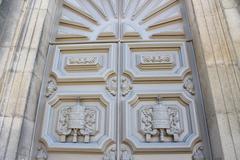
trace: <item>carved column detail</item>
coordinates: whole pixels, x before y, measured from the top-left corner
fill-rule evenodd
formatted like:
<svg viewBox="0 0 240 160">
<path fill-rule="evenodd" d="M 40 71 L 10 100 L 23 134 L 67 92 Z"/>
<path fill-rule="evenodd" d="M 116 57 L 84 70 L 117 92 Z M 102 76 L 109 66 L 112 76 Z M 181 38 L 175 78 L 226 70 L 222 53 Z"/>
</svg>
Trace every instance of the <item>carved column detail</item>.
<svg viewBox="0 0 240 160">
<path fill-rule="evenodd" d="M 195 88 L 193 82 L 193 80 L 192 76 L 187 76 L 189 77 L 185 78 L 183 88 L 189 92 L 190 94 L 195 95 Z"/>
<path fill-rule="evenodd" d="M 96 131 L 96 115 L 97 113 L 95 109 L 91 109 L 78 103 L 77 105 L 64 107 L 59 110 L 59 114 L 57 124 L 57 132 L 60 136 L 60 141 L 62 142 L 66 142 L 66 138 L 71 135 L 72 137 L 72 142 L 76 143 L 77 141 L 78 143 L 78 136 L 83 136 L 84 138 L 84 142 L 89 144 L 90 140 L 90 136 L 94 135 Z"/>
<path fill-rule="evenodd" d="M 121 76 L 121 82 L 120 80 L 121 86 L 120 84 L 121 88 L 120 87 L 121 91 L 122 96 L 126 96 L 132 89 L 132 87 L 131 80 L 128 78 L 124 76 Z M 117 78 L 115 75 L 113 78 L 112 76 L 109 80 L 108 78 L 106 89 L 114 96 L 116 96 L 117 92 Z"/>
<path fill-rule="evenodd" d="M 183 130 L 181 125 L 180 116 L 180 112 L 177 108 L 168 106 L 159 101 L 157 105 L 146 106 L 146 108 L 140 111 L 141 129 L 143 130 L 147 142 L 150 142 L 152 136 L 159 135 L 159 141 L 162 142 L 166 142 L 165 137 L 167 136 L 171 136 L 173 140 L 174 141 L 178 141 L 180 133 L 182 133 Z"/>
<path fill-rule="evenodd" d="M 57 84 L 56 84 L 55 80 L 51 79 L 48 81 L 48 84 L 46 90 L 46 97 L 49 97 L 56 92 L 57 88 Z"/>
</svg>

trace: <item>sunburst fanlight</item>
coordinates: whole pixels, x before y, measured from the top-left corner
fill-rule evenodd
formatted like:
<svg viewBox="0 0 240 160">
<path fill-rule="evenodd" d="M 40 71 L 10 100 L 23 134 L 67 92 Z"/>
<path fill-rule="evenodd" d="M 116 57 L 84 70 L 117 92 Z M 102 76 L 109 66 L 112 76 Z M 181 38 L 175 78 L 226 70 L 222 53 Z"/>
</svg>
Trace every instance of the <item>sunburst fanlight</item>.
<svg viewBox="0 0 240 160">
<path fill-rule="evenodd" d="M 158 39 L 166 37 L 176 37 L 180 38 L 184 37 L 184 28 L 183 19 L 181 11 L 182 6 L 180 0 L 64 0 L 62 15 L 59 23 L 57 41 L 89 41 L 123 39 L 141 39 L 145 40 L 154 39 Z"/>
</svg>

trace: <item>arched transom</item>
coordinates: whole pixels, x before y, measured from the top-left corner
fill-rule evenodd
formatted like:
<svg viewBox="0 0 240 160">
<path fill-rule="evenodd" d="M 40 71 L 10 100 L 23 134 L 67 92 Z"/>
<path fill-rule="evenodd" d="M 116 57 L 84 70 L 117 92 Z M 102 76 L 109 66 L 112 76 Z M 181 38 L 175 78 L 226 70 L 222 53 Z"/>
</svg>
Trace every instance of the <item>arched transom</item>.
<svg viewBox="0 0 240 160">
<path fill-rule="evenodd" d="M 185 36 L 182 12 L 182 5 L 180 0 L 109 0 L 64 0 L 62 14 L 59 23 L 56 41 L 85 41 L 108 40 L 126 39 L 137 40 L 146 40 L 168 38 L 182 38 Z"/>
</svg>

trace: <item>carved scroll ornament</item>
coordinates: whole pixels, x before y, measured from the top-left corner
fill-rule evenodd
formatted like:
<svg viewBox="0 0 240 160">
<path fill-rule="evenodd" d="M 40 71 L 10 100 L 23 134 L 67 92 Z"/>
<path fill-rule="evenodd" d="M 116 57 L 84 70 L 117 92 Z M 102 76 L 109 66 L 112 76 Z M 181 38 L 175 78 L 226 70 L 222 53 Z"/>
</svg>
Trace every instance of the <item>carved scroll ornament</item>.
<svg viewBox="0 0 240 160">
<path fill-rule="evenodd" d="M 141 127 L 143 130 L 147 142 L 150 142 L 152 136 L 159 135 L 159 139 L 160 143 L 165 141 L 165 136 L 172 136 L 173 140 L 174 141 L 178 141 L 180 133 L 182 133 L 181 121 L 180 120 L 180 114 L 179 110 L 173 107 L 170 107 L 165 105 L 160 102 L 158 104 L 150 106 L 146 106 L 146 108 L 140 111 Z"/>
<path fill-rule="evenodd" d="M 84 142 L 89 144 L 90 140 L 90 136 L 94 135 L 96 131 L 96 110 L 87 108 L 86 106 L 83 106 L 79 104 L 75 105 L 77 106 L 70 106 L 64 107 L 59 110 L 59 115 L 57 123 L 57 132 L 60 136 L 60 141 L 62 142 L 66 142 L 66 138 L 69 136 L 72 136 L 72 142 L 76 143 L 77 141 L 78 143 L 78 139 L 79 135 L 84 137 Z"/>
</svg>

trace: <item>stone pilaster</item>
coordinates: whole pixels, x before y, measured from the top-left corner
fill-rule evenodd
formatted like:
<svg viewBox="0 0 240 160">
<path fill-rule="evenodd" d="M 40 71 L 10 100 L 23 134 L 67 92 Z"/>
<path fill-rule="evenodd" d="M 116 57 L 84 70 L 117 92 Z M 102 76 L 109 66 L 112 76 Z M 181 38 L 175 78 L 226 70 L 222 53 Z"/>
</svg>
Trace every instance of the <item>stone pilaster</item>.
<svg viewBox="0 0 240 160">
<path fill-rule="evenodd" d="M 240 149 L 240 138 L 239 140 L 240 133 L 239 122 L 240 98 L 239 79 L 240 75 L 237 63 L 238 61 L 238 56 L 235 51 L 233 42 L 230 36 L 222 6 L 219 0 L 192 0 L 192 5 L 187 1 L 189 12 L 190 22 L 193 34 L 193 42 L 196 54 L 197 63 L 202 89 L 206 112 L 210 138 L 213 155 L 213 159 L 235 160 L 240 159 L 239 151 Z"/>
<path fill-rule="evenodd" d="M 43 71 L 45 64 L 47 51 L 50 39 L 53 37 L 50 27 L 54 25 L 53 17 L 56 15 L 53 13 L 56 9 L 55 1 L 41 0 L 28 0 L 24 1 L 20 0 L 8 0 L 10 1 L 5 1 L 0 5 L 6 10 L 1 10 L 3 16 L 1 26 L 0 44 L 1 55 L 0 60 L 1 65 L 0 70 L 0 142 L 0 160 L 14 160 L 16 159 L 25 160 L 29 159 L 34 132 L 34 128 L 38 98 L 39 97 Z"/>
</svg>

